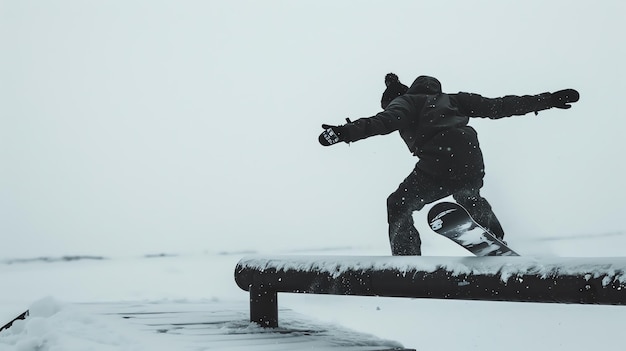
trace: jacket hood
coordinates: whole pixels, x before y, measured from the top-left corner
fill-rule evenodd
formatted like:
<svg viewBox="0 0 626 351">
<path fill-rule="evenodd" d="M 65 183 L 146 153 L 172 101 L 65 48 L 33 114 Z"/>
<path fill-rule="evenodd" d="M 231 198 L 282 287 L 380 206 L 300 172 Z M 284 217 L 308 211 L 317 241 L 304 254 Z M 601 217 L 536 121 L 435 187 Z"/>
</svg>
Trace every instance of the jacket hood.
<svg viewBox="0 0 626 351">
<path fill-rule="evenodd" d="M 408 90 L 406 94 L 437 94 L 442 93 L 441 83 L 437 79 L 433 77 L 427 76 L 418 76 L 414 81 Z"/>
</svg>

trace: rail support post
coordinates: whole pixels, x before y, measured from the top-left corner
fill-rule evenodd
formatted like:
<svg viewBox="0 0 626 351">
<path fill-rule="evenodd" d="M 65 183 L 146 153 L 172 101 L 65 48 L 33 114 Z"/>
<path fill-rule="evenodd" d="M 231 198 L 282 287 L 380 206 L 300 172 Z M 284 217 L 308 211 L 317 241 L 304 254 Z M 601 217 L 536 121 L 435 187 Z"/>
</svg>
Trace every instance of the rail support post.
<svg viewBox="0 0 626 351">
<path fill-rule="evenodd" d="M 268 327 L 273 328 L 278 327 L 278 313 L 277 292 L 273 290 L 266 284 L 251 284 L 249 288 L 250 298 L 250 321 L 258 324 L 263 327 Z"/>
</svg>

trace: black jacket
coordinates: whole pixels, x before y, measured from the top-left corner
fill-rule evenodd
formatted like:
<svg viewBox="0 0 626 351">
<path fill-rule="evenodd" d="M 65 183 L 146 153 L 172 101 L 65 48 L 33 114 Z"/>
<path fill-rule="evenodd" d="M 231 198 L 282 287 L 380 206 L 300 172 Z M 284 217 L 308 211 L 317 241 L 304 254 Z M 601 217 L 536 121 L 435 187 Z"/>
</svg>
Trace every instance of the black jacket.
<svg viewBox="0 0 626 351">
<path fill-rule="evenodd" d="M 530 112 L 544 110 L 552 107 L 550 99 L 551 94 L 547 93 L 531 96 L 506 96 L 498 98 L 486 98 L 480 95 L 462 92 L 455 94 L 442 93 L 440 82 L 435 77 L 419 76 L 405 94 L 394 99 L 383 111 L 372 117 L 362 118 L 345 125 L 343 139 L 347 142 L 357 141 L 371 136 L 388 134 L 397 130 L 411 152 L 420 159 L 417 166 L 422 170 L 434 176 L 452 179 L 480 176 L 484 175 L 484 165 L 476 131 L 468 125 L 469 117 L 483 117 L 493 119 L 526 114 Z"/>
<path fill-rule="evenodd" d="M 406 93 L 409 87 L 397 81 L 390 83 L 390 84 L 383 93 L 381 100 L 381 108 L 385 109 L 389 104 L 392 101 L 397 97 L 402 95 Z"/>
</svg>

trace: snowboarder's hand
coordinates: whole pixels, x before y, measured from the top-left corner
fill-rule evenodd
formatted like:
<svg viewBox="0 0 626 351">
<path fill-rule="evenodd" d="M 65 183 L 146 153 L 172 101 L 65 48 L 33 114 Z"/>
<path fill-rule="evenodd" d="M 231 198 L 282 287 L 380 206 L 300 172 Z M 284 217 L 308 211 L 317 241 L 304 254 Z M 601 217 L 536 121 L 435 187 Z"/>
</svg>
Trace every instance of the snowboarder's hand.
<svg viewBox="0 0 626 351">
<path fill-rule="evenodd" d="M 320 134 L 318 139 L 320 144 L 324 146 L 329 146 L 337 143 L 341 141 L 346 141 L 346 131 L 344 126 L 337 126 L 322 124 L 324 131 Z"/>
<path fill-rule="evenodd" d="M 563 109 L 568 109 L 572 107 L 570 103 L 579 101 L 579 94 L 576 90 L 572 89 L 565 89 L 552 93 L 551 96 L 552 107 Z"/>
</svg>

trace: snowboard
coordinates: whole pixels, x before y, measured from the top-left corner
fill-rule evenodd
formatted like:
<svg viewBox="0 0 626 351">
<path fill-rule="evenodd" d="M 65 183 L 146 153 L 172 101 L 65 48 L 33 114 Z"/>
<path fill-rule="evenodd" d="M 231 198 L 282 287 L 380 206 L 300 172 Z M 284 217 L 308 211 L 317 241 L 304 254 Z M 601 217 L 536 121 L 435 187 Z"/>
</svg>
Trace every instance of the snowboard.
<svg viewBox="0 0 626 351">
<path fill-rule="evenodd" d="M 497 238 L 475 222 L 465 208 L 458 204 L 450 202 L 441 202 L 432 207 L 428 214 L 428 221 L 432 230 L 439 234 L 448 238 L 465 248 L 477 256 L 519 256 L 516 252 L 511 249 L 501 240 Z"/>
</svg>

